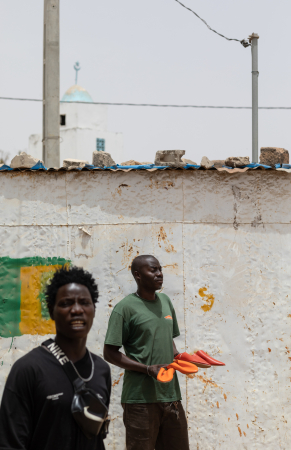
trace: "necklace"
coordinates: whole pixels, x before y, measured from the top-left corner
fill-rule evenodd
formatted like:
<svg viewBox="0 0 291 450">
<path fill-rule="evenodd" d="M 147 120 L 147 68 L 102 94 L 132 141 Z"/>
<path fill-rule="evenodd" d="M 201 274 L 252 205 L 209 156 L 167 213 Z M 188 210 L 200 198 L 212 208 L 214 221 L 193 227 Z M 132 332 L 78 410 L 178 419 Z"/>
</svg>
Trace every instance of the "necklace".
<svg viewBox="0 0 291 450">
<path fill-rule="evenodd" d="M 86 379 L 82 377 L 81 376 L 75 366 L 73 362 L 70 359 L 70 362 L 78 376 L 80 378 L 85 382 L 89 382 L 92 378 L 94 374 L 94 365 L 90 351 L 88 349 L 88 351 L 92 366 L 92 368 L 90 376 Z"/>
</svg>

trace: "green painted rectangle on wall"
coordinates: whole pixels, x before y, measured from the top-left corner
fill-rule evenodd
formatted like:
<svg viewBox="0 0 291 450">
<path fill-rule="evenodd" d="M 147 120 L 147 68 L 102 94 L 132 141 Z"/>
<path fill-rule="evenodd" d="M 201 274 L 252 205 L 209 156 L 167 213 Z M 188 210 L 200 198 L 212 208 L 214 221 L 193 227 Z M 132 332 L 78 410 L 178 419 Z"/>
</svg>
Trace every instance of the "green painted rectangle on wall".
<svg viewBox="0 0 291 450">
<path fill-rule="evenodd" d="M 40 268 L 44 266 L 56 266 L 51 268 L 51 276 L 56 268 L 70 262 L 63 258 L 54 257 L 52 258 L 32 257 L 15 259 L 7 257 L 0 257 L 0 337 L 6 337 L 19 336 L 23 334 L 20 327 L 21 319 L 21 289 L 22 285 L 21 276 L 21 268 L 30 267 Z M 39 292 L 33 294 L 40 303 L 41 308 L 43 311 L 43 292 L 40 291 L 43 287 L 42 279 L 39 279 L 39 284 L 40 288 Z M 39 270 L 39 277 L 43 276 L 43 270 Z M 33 276 L 38 276 L 38 271 L 33 270 L 37 274 Z"/>
</svg>

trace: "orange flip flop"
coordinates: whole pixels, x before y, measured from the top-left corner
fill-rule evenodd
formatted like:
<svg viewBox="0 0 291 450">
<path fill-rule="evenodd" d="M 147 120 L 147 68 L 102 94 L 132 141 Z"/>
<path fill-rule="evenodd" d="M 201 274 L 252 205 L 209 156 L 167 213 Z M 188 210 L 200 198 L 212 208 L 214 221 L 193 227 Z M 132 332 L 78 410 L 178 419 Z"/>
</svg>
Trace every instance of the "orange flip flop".
<svg viewBox="0 0 291 450">
<path fill-rule="evenodd" d="M 172 381 L 175 371 L 175 369 L 173 368 L 169 368 L 168 370 L 164 368 L 161 368 L 157 376 L 157 380 L 160 382 L 164 383 L 168 383 L 168 382 Z"/>
<path fill-rule="evenodd" d="M 175 360 L 174 362 L 167 366 L 168 369 L 172 368 L 179 371 L 184 374 L 190 374 L 197 373 L 198 371 L 198 367 L 192 363 L 180 360 Z"/>
</svg>

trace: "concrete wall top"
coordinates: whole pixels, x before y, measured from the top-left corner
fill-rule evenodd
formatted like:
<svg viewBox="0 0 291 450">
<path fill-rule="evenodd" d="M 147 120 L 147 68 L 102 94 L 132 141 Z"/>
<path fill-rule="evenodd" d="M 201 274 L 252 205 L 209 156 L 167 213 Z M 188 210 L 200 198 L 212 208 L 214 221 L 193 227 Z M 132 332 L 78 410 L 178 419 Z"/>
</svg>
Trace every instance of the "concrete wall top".
<svg viewBox="0 0 291 450">
<path fill-rule="evenodd" d="M 291 186 L 289 173 L 277 171 L 249 171 L 241 173 L 234 173 L 230 177 L 228 173 L 215 171 L 171 171 L 58 171 L 42 172 L 23 171 L 2 172 L 0 178 L 0 207 L 2 211 L 0 225 L 73 225 L 81 223 L 85 224 L 175 222 L 232 224 L 235 229 L 239 224 L 250 224 L 254 227 L 266 223 L 291 223 L 291 211 L 288 206 L 291 193 Z M 49 205 L 50 215 L 46 213 Z"/>
</svg>

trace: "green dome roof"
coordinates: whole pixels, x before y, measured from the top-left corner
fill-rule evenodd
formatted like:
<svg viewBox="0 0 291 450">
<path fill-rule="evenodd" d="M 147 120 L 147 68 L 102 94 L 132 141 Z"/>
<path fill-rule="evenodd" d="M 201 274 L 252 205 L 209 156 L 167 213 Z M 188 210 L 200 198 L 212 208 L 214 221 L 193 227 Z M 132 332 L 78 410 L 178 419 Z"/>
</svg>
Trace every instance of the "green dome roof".
<svg viewBox="0 0 291 450">
<path fill-rule="evenodd" d="M 78 85 L 74 85 L 68 89 L 62 98 L 61 101 L 72 102 L 86 102 L 90 103 L 94 101 L 93 100 L 90 95 L 85 89 Z"/>
</svg>

